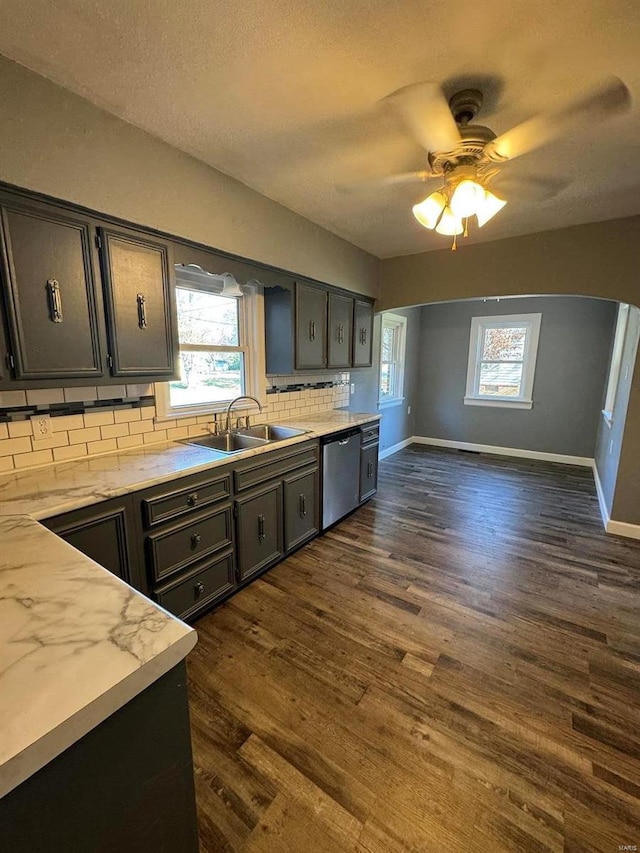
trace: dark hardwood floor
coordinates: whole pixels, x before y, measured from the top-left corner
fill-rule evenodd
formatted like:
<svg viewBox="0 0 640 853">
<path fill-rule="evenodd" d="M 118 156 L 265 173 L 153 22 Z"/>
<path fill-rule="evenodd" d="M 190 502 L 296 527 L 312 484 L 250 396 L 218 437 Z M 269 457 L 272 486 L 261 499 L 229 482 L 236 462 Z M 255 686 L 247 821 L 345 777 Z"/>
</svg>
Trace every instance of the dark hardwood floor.
<svg viewBox="0 0 640 853">
<path fill-rule="evenodd" d="M 189 659 L 193 740 L 202 852 L 246 851 L 394 853 L 398 851 L 570 851 L 611 853 L 640 846 L 640 543 L 603 534 L 591 472 L 587 469 L 414 446 L 394 455 L 380 465 L 380 491 L 374 500 L 196 623 L 200 640 Z"/>
</svg>

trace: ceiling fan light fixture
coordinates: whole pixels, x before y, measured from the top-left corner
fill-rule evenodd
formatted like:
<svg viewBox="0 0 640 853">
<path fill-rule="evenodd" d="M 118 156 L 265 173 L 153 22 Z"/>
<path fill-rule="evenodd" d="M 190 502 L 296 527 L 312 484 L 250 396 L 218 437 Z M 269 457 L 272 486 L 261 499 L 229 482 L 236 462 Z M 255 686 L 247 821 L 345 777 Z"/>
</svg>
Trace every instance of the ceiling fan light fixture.
<svg viewBox="0 0 640 853">
<path fill-rule="evenodd" d="M 476 211 L 476 215 L 479 227 L 483 226 L 505 206 L 507 202 L 489 191 L 485 189 L 483 199 Z"/>
<path fill-rule="evenodd" d="M 423 227 L 430 229 L 434 229 L 438 223 L 447 203 L 446 197 L 440 192 L 435 191 L 421 202 L 413 206 L 412 211 L 414 216 Z"/>
<path fill-rule="evenodd" d="M 484 189 L 480 184 L 473 180 L 469 179 L 464 179 L 457 184 L 452 194 L 450 204 L 451 210 L 456 217 L 463 218 L 474 215 L 479 207 L 483 204 L 484 198 Z"/>
<path fill-rule="evenodd" d="M 464 229 L 461 218 L 454 215 L 449 206 L 444 209 L 440 220 L 435 229 L 437 233 L 447 236 L 454 236 L 462 234 Z"/>
</svg>

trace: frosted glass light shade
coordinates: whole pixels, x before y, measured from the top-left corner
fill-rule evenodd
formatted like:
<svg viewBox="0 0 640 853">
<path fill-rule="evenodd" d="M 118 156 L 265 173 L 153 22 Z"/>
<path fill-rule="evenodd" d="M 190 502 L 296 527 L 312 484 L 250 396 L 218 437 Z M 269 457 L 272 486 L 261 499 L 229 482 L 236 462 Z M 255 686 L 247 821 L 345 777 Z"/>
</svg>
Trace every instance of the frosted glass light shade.
<svg viewBox="0 0 640 853">
<path fill-rule="evenodd" d="M 484 202 L 484 189 L 481 185 L 470 179 L 464 179 L 456 187 L 452 195 L 450 203 L 451 210 L 454 215 L 460 218 L 468 217 L 476 213 L 477 209 Z"/>
<path fill-rule="evenodd" d="M 476 214 L 479 227 L 481 227 L 500 211 L 506 204 L 507 202 L 487 190 L 485 190 L 482 202 L 477 209 Z"/>
<path fill-rule="evenodd" d="M 413 206 L 412 210 L 414 215 L 418 222 L 426 228 L 431 229 L 436 227 L 439 218 L 446 205 L 446 197 L 441 193 L 436 191 L 421 202 Z"/>
<path fill-rule="evenodd" d="M 463 225 L 461 219 L 453 214 L 450 208 L 446 207 L 436 228 L 436 232 L 446 236 L 452 236 L 461 234 L 463 231 Z"/>
</svg>

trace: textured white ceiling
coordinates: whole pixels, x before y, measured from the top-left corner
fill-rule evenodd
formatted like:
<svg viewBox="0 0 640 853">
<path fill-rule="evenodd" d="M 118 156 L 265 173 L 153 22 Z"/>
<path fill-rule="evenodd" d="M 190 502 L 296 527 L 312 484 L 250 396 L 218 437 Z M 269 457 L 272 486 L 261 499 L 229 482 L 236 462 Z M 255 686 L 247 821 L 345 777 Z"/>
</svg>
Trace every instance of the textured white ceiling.
<svg viewBox="0 0 640 853">
<path fill-rule="evenodd" d="M 4 0 L 0 6 L 0 52 L 250 186 L 381 258 L 442 248 L 447 239 L 423 230 L 413 219 L 410 206 L 428 193 L 420 185 L 340 193 L 335 186 L 375 176 L 424 167 L 424 154 L 380 99 L 400 86 L 427 79 L 440 80 L 448 93 L 472 83 L 484 88 L 487 102 L 478 120 L 499 132 L 544 109 L 555 106 L 609 73 L 618 74 L 632 90 L 635 105 L 628 115 L 508 164 L 513 177 L 538 175 L 572 181 L 558 196 L 540 203 L 511 191 L 506 209 L 469 240 L 490 240 L 562 226 L 640 213 L 640 9 L 637 0 L 553 0 L 489 0 L 469 2 L 426 0 L 308 0 L 221 0 Z"/>
</svg>

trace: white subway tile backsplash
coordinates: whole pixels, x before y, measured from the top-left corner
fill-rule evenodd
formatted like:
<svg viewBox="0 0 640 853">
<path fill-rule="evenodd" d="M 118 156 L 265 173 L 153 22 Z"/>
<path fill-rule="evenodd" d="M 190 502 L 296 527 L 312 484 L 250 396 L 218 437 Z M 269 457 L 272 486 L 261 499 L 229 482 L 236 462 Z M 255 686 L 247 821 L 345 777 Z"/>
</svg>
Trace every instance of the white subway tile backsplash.
<svg viewBox="0 0 640 853">
<path fill-rule="evenodd" d="M 82 386 L 84 387 L 67 388 L 63 389 L 64 397 L 65 402 L 71 403 L 76 402 L 93 402 L 98 400 L 98 394 L 96 386 Z"/>
<path fill-rule="evenodd" d="M 115 438 L 105 440 L 100 440 L 92 442 L 88 442 L 87 447 L 88 455 L 110 452 L 117 450 L 117 443 Z"/>
<path fill-rule="evenodd" d="M 47 449 L 16 456 L 14 458 L 14 464 L 16 468 L 20 468 L 33 467 L 47 464 L 53 462 L 53 457 L 51 449 Z"/>
<path fill-rule="evenodd" d="M 27 437 L 21 438 L 11 438 L 4 440 L 0 440 L 0 456 L 14 456 L 17 454 L 27 453 L 32 451 L 31 439 Z"/>
<path fill-rule="evenodd" d="M 114 424 L 114 412 L 110 410 L 99 410 L 94 412 L 86 412 L 83 416 L 84 422 L 84 426 L 88 428 L 93 427 L 100 427 Z"/>
<path fill-rule="evenodd" d="M 100 428 L 98 427 L 94 427 L 90 428 L 86 428 L 69 431 L 69 441 L 71 445 L 83 443 L 98 441 L 101 439 Z"/>
<path fill-rule="evenodd" d="M 8 423 L 8 433 L 10 438 L 29 437 L 33 436 L 32 426 L 30 421 L 17 421 Z"/>
<path fill-rule="evenodd" d="M 67 446 L 53 449 L 53 453 L 54 461 L 65 461 L 73 459 L 82 458 L 87 456 L 87 444 L 77 444 L 75 445 Z"/>
<path fill-rule="evenodd" d="M 35 389 L 26 391 L 26 397 L 27 405 L 32 406 L 47 405 L 61 403 L 65 403 L 63 389 Z"/>
<path fill-rule="evenodd" d="M 112 400 L 124 398 L 127 396 L 126 387 L 125 385 L 111 385 L 109 386 L 100 386 L 97 388 L 98 400 Z"/>
<path fill-rule="evenodd" d="M 82 429 L 85 425 L 82 413 L 81 414 L 68 415 L 51 418 L 51 428 L 54 433 L 64 431 Z"/>
<path fill-rule="evenodd" d="M 8 408 L 23 407 L 27 405 L 26 396 L 26 391 L 2 391 L 0 394 L 0 408 Z"/>
</svg>

